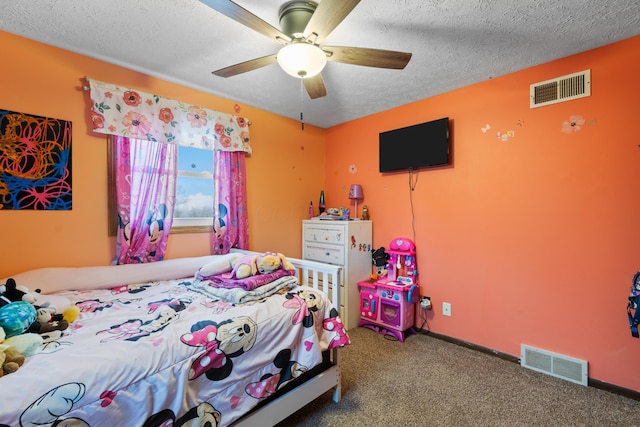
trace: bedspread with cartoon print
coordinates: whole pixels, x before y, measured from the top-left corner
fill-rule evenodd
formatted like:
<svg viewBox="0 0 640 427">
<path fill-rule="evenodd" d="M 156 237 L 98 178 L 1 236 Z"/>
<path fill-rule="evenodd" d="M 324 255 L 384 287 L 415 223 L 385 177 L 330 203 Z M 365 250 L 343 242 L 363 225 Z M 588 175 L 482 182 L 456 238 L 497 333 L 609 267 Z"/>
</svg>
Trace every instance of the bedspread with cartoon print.
<svg viewBox="0 0 640 427">
<path fill-rule="evenodd" d="M 29 357 L 18 371 L 0 378 L 0 426 L 38 426 L 65 425 L 99 427 L 106 426 L 228 425 L 290 381 L 322 361 L 322 351 L 349 343 L 344 327 L 326 295 L 299 285 L 264 299 L 237 305 L 222 301 L 192 290 L 192 279 L 183 279 L 124 286 L 108 290 L 64 291 L 57 293 L 70 299 L 82 312 L 66 331 L 48 336 L 41 352 Z"/>
</svg>

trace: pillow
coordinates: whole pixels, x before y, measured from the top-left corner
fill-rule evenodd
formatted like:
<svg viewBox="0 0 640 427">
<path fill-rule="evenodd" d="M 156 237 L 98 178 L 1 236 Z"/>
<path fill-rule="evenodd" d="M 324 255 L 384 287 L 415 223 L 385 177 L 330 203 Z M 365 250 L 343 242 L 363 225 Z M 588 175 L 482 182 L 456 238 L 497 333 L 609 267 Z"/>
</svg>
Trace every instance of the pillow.
<svg viewBox="0 0 640 427">
<path fill-rule="evenodd" d="M 98 266 L 71 268 L 60 267 L 44 268 L 31 270 L 11 276 L 18 285 L 25 286 L 31 290 L 41 289 L 42 295 L 64 290 L 108 289 L 125 284 L 186 278 L 193 278 L 194 274 L 199 268 L 211 262 L 228 263 L 236 254 L 227 254 L 175 259 L 141 264 L 132 264 L 109 266 Z M 0 279 L 0 283 L 6 283 L 6 279 Z M 41 295 L 40 301 L 45 298 Z"/>
<path fill-rule="evenodd" d="M 237 259 L 241 258 L 244 255 L 236 253 L 230 253 L 232 254 L 222 255 L 217 257 L 206 264 L 199 268 L 195 275 L 196 278 L 201 280 L 207 278 L 211 276 L 218 275 L 227 272 L 232 271 L 234 265 Z"/>
</svg>

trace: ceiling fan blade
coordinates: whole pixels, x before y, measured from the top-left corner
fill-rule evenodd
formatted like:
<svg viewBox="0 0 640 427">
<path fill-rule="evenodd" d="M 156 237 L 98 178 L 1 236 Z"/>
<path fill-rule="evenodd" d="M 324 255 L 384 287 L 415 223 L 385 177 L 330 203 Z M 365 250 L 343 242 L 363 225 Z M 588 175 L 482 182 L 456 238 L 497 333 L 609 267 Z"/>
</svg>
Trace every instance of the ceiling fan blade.
<svg viewBox="0 0 640 427">
<path fill-rule="evenodd" d="M 269 38 L 275 39 L 275 41 L 282 44 L 290 42 L 291 38 L 283 33 L 260 18 L 232 1 L 228 0 L 200 0 L 201 2 L 215 10 L 232 19 L 264 35 Z"/>
<path fill-rule="evenodd" d="M 328 61 L 340 62 L 353 65 L 357 65 L 380 68 L 397 69 L 404 69 L 413 55 L 409 53 L 377 49 L 353 47 L 329 46 L 323 46 L 322 50 L 326 52 Z"/>
<path fill-rule="evenodd" d="M 311 99 L 314 99 L 326 96 L 326 89 L 321 73 L 309 78 L 303 78 L 303 83 Z"/>
<path fill-rule="evenodd" d="M 310 38 L 313 43 L 318 44 L 328 36 L 345 18 L 358 4 L 361 0 L 322 0 L 317 7 L 306 26 L 304 33 L 305 38 Z M 313 36 L 315 33 L 315 39 Z"/>
<path fill-rule="evenodd" d="M 257 69 L 277 62 L 277 55 L 275 54 L 270 55 L 254 59 L 240 63 L 227 67 L 211 72 L 220 77 L 229 77 L 233 76 Z"/>
</svg>

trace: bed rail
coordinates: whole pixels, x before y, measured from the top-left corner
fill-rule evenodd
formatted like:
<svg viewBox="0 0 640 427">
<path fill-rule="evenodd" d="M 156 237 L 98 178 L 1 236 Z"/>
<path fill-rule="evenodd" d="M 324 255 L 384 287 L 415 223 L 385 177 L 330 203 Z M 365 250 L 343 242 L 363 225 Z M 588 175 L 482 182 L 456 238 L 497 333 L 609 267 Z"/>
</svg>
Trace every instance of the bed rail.
<svg viewBox="0 0 640 427">
<path fill-rule="evenodd" d="M 297 271 L 296 275 L 301 285 L 307 286 L 325 293 L 330 296 L 333 306 L 338 310 L 340 306 L 340 294 L 339 290 L 340 276 L 342 273 L 342 267 L 311 261 L 287 258 L 296 267 Z"/>
</svg>

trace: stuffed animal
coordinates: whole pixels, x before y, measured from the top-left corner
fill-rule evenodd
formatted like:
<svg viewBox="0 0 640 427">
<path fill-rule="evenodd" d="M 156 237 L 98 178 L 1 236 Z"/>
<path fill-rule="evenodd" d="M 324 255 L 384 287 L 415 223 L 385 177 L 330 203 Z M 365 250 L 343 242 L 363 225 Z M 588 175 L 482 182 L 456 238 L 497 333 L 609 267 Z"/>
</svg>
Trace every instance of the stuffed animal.
<svg viewBox="0 0 640 427">
<path fill-rule="evenodd" d="M 0 377 L 17 371 L 20 366 L 22 366 L 25 360 L 25 356 L 21 355 L 18 351 L 11 347 L 7 347 L 4 351 L 0 351 Z"/>
<path fill-rule="evenodd" d="M 30 303 L 23 301 L 18 301 L 16 302 L 12 302 L 1 307 L 0 308 L 0 326 L 4 331 L 8 337 L 19 335 L 27 331 L 31 324 L 35 321 L 37 316 L 35 307 Z"/>
<path fill-rule="evenodd" d="M 22 366 L 25 360 L 25 356 L 17 349 L 10 345 L 6 344 L 5 337 L 5 333 L 4 329 L 0 327 L 0 377 L 14 372 L 18 370 L 20 366 Z"/>
<path fill-rule="evenodd" d="M 388 272 L 387 267 L 388 260 L 390 259 L 390 255 L 386 252 L 384 247 L 381 247 L 377 249 L 372 249 L 372 262 L 375 267 L 375 272 L 371 274 L 371 279 L 376 280 L 380 278 L 386 277 Z"/>
<path fill-rule="evenodd" d="M 0 303 L 0 327 L 4 328 L 7 336 L 12 337 L 25 333 L 46 333 L 55 330 L 64 330 L 68 328 L 69 323 L 73 322 L 79 315 L 79 309 L 74 306 L 66 307 L 62 313 L 56 314 L 57 310 L 47 302 L 39 306 L 35 304 L 40 294 L 40 290 L 31 293 L 27 287 L 17 285 L 14 279 L 9 278 L 4 286 L 4 293 L 0 294 L 5 304 Z"/>
<path fill-rule="evenodd" d="M 80 311 L 77 306 L 70 306 L 64 309 L 62 313 L 57 314 L 57 308 L 48 304 L 36 308 L 37 318 L 28 328 L 28 332 L 40 333 L 48 333 L 55 330 L 64 330 L 68 328 L 69 324 L 73 322 L 78 316 Z"/>
<path fill-rule="evenodd" d="M 56 311 L 55 307 L 38 307 L 36 310 L 37 315 L 36 319 L 29 327 L 27 332 L 39 333 L 37 334 L 50 332 L 54 330 L 64 330 L 68 328 L 68 322 L 62 319 L 58 320 L 53 320 Z"/>
<path fill-rule="evenodd" d="M 256 266 L 257 255 L 244 255 L 236 260 L 233 267 L 231 274 L 231 278 L 242 279 L 251 276 L 255 275 L 257 272 L 257 264 Z"/>
<path fill-rule="evenodd" d="M 279 253 L 269 252 L 257 256 L 256 265 L 257 269 L 260 274 L 264 274 L 272 272 L 281 269 L 290 270 L 294 270 L 295 268 L 286 258 L 283 254 Z"/>
<path fill-rule="evenodd" d="M 23 301 L 31 304 L 35 304 L 38 298 L 40 292 L 39 288 L 33 292 L 24 286 L 18 286 L 13 278 L 8 278 L 6 284 L 2 286 L 4 289 L 1 293 L 2 297 L 0 299 L 0 306 L 5 305 L 11 302 Z"/>
<path fill-rule="evenodd" d="M 8 337 L 19 335 L 27 331 L 29 327 L 36 319 L 37 314 L 33 304 L 37 299 L 37 293 L 32 293 L 25 287 L 17 285 L 14 279 L 9 278 L 5 285 L 0 286 L 0 328 L 2 328 Z"/>
<path fill-rule="evenodd" d="M 0 286 L 0 324 L 7 336 L 11 337 L 25 332 L 31 323 L 35 320 L 36 314 L 35 309 L 33 305 L 37 299 L 38 293 L 29 291 L 26 287 L 17 285 L 14 279 L 8 278 L 6 284 Z"/>
<path fill-rule="evenodd" d="M 40 352 L 45 341 L 42 335 L 34 333 L 24 333 L 13 337 L 7 338 L 4 342 L 0 341 L 0 350 L 4 346 L 12 347 L 25 357 L 29 357 Z"/>
<path fill-rule="evenodd" d="M 268 252 L 260 255 L 244 255 L 236 260 L 231 275 L 232 278 L 241 279 L 259 274 L 264 274 L 272 272 L 279 269 L 294 270 L 295 268 L 285 257 L 282 253 Z"/>
<path fill-rule="evenodd" d="M 59 320 L 60 319 L 67 321 L 70 324 L 74 322 L 78 317 L 80 314 L 80 310 L 78 306 L 73 305 L 68 307 L 64 309 L 62 314 L 54 315 L 53 319 L 55 320 L 58 318 L 55 316 L 60 316 Z"/>
</svg>

